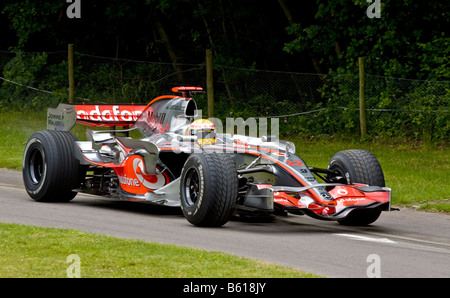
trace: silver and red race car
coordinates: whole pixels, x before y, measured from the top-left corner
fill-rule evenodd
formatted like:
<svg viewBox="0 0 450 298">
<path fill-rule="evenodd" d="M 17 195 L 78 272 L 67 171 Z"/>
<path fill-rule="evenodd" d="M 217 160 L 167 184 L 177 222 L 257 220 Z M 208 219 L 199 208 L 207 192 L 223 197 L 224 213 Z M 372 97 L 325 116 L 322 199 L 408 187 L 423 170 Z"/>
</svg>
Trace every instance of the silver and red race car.
<svg viewBox="0 0 450 298">
<path fill-rule="evenodd" d="M 202 92 L 202 87 L 174 87 L 173 92 L 182 94 L 158 96 L 147 105 L 121 104 L 61 104 L 55 109 L 47 109 L 47 129 L 33 134 L 26 144 L 23 161 L 23 178 L 26 190 L 30 197 L 37 201 L 70 201 L 80 192 L 111 198 L 152 203 L 161 205 L 181 207 L 184 215 L 189 222 L 198 226 L 220 226 L 225 224 L 233 214 L 305 214 L 317 219 L 334 220 L 346 225 L 367 225 L 377 220 L 381 212 L 391 210 L 391 190 L 385 186 L 384 174 L 374 154 L 364 150 L 347 150 L 336 153 L 331 159 L 326 170 L 308 166 L 297 154 L 293 142 L 279 140 L 275 135 L 252 136 L 240 134 L 219 132 L 217 119 L 202 119 L 191 93 Z M 70 131 L 76 123 L 97 127 L 108 127 L 102 130 L 87 130 L 87 141 L 78 141 Z M 139 137 L 131 138 L 138 133 Z"/>
</svg>

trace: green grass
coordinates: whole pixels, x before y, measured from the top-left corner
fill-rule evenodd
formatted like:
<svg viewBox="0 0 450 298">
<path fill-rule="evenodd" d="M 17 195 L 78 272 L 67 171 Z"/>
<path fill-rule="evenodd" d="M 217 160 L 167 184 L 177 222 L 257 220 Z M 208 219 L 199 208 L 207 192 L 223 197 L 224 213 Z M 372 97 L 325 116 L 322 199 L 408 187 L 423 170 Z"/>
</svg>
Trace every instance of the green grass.
<svg viewBox="0 0 450 298">
<path fill-rule="evenodd" d="M 446 181 L 450 170 L 450 151 L 446 145 L 432 147 L 404 141 L 386 139 L 373 142 L 362 142 L 321 136 L 313 138 L 289 138 L 296 144 L 297 154 L 310 166 L 326 168 L 330 159 L 334 153 L 347 149 L 365 149 L 371 151 L 379 160 L 385 175 L 386 185 L 392 189 L 392 199 L 394 205 L 403 206 L 413 206 L 428 210 L 450 212 L 450 184 Z M 35 131 L 46 129 L 46 112 L 11 112 L 9 113 L 0 113 L 0 168 L 21 169 L 23 150 L 28 139 Z M 80 139 L 85 139 L 86 126 L 76 125 L 72 132 Z"/>
<path fill-rule="evenodd" d="M 46 111 L 22 112 L 15 112 L 0 112 L 0 168 L 6 168 L 16 170 L 21 170 L 22 166 L 22 158 L 26 143 L 31 135 L 37 131 L 46 129 Z M 86 139 L 86 126 L 84 126 L 77 124 L 72 131 L 79 139 Z"/>
<path fill-rule="evenodd" d="M 67 262 L 68 255 L 77 254 L 81 261 L 80 274 L 82 278 L 116 277 L 127 278 L 242 278 L 289 278 L 320 277 L 315 275 L 302 272 L 295 269 L 283 267 L 252 259 L 239 257 L 219 252 L 209 252 L 205 250 L 152 243 L 136 240 L 130 240 L 92 234 L 78 231 L 0 223 L 0 277 L 55 278 L 62 278 L 67 277 L 67 268 L 74 263 L 72 259 Z"/>
<path fill-rule="evenodd" d="M 32 112 L 28 113 L 22 112 L 7 112 L 9 113 L 2 112 L 0 115 L 0 168 L 21 169 L 23 150 L 24 152 L 25 145 L 29 137 L 38 129 L 45 129 L 46 125 L 46 120 L 45 113 L 38 113 Z"/>
</svg>

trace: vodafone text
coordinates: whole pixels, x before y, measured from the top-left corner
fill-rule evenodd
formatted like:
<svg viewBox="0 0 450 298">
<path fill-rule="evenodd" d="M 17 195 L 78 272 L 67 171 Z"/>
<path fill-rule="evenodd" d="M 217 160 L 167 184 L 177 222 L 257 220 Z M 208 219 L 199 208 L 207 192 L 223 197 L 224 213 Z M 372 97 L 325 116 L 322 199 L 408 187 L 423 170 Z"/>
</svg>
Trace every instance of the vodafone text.
<svg viewBox="0 0 450 298">
<path fill-rule="evenodd" d="M 95 105 L 80 105 L 76 107 L 77 111 L 77 119 L 83 120 L 98 121 L 102 121 L 106 122 L 111 121 L 123 121 L 127 122 L 132 121 L 136 121 L 138 117 L 143 111 L 137 107 L 131 106 L 125 107 L 118 105 L 107 105 L 103 106 Z"/>
</svg>

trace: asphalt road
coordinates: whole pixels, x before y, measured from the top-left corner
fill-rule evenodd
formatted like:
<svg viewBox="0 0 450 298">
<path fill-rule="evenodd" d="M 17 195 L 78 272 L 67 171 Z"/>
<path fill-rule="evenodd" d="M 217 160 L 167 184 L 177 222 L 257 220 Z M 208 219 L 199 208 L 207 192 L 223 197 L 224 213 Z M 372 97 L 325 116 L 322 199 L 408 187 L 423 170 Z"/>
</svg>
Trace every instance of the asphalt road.
<svg viewBox="0 0 450 298">
<path fill-rule="evenodd" d="M 0 171 L 0 222 L 17 223 L 40 226 L 74 229 L 124 238 L 138 239 L 162 243 L 201 248 L 254 258 L 294 268 L 328 277 L 367 277 L 371 276 L 390 277 L 450 277 L 450 215 L 427 213 L 403 208 L 397 212 L 383 212 L 379 219 L 371 226 L 362 228 L 345 227 L 333 222 L 320 221 L 304 216 L 296 216 L 278 217 L 272 221 L 234 219 L 221 228 L 200 228 L 193 226 L 186 221 L 178 208 L 162 207 L 130 202 L 115 202 L 80 194 L 69 203 L 38 203 L 28 197 L 23 187 L 21 173 L 12 171 Z"/>
</svg>

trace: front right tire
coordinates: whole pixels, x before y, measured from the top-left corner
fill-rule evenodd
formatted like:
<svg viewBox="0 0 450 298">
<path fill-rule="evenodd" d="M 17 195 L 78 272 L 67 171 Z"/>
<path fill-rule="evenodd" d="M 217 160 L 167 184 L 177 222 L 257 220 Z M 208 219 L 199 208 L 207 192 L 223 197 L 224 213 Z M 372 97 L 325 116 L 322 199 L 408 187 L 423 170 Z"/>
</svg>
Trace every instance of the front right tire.
<svg viewBox="0 0 450 298">
<path fill-rule="evenodd" d="M 215 227 L 224 225 L 228 221 L 232 214 L 237 197 L 238 179 L 235 164 L 230 156 L 225 153 L 221 154 L 215 153 L 196 153 L 190 155 L 186 161 L 182 170 L 180 181 L 180 197 L 183 214 L 190 223 L 197 226 Z"/>
</svg>

